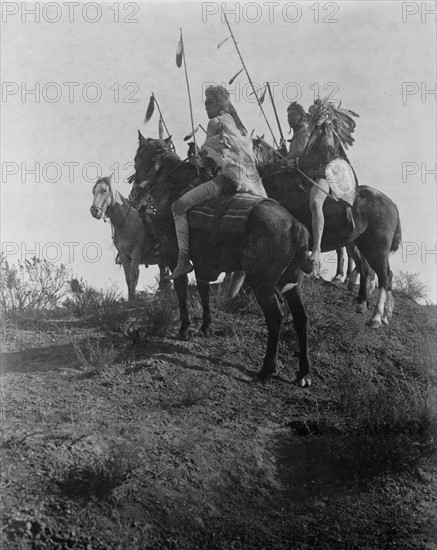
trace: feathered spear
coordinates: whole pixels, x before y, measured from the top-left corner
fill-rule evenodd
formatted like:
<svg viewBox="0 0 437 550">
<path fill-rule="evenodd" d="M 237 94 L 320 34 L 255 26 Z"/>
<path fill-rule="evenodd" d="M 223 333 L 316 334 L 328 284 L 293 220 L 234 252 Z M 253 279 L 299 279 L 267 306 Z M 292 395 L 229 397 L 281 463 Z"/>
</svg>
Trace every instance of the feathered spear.
<svg viewBox="0 0 437 550">
<path fill-rule="evenodd" d="M 161 138 L 161 133 L 163 137 L 163 128 L 167 132 L 167 136 L 171 138 L 171 136 L 166 125 L 158 102 L 153 92 L 152 93 L 148 105 L 145 116 L 144 120 L 144 124 L 148 123 L 152 117 L 156 105 L 160 116 L 158 129 L 159 129 L 160 140 Z M 175 146 L 171 140 L 171 147 L 175 152 Z"/>
<path fill-rule="evenodd" d="M 182 28 L 180 28 L 180 39 L 178 43 L 176 55 L 176 63 L 179 68 L 184 64 L 185 77 L 186 81 L 189 103 L 191 121 L 192 131 L 192 135 L 194 143 L 194 147 L 195 155 L 197 155 L 197 146 L 196 142 L 194 126 L 193 115 L 190 90 L 188 77 L 186 59 L 185 52 L 183 40 Z"/>
<path fill-rule="evenodd" d="M 144 120 L 144 124 L 147 124 L 150 120 L 154 112 L 155 104 L 155 99 L 153 93 L 152 94 L 150 97 L 149 103 L 147 108 Z"/>
</svg>

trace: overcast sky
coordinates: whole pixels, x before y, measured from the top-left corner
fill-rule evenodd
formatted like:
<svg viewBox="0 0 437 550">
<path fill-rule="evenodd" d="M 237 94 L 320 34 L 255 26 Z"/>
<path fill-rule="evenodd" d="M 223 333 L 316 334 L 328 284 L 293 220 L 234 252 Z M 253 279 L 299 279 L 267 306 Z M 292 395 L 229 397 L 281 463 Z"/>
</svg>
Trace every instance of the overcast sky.
<svg viewBox="0 0 437 550">
<path fill-rule="evenodd" d="M 195 122 L 207 126 L 202 93 L 209 83 L 226 83 L 242 67 L 231 39 L 217 49 L 217 45 L 230 34 L 220 14 L 221 5 L 213 2 L 167 3 L 24 3 L 2 2 L 2 244 L 11 261 L 34 255 L 34 249 L 42 256 L 69 264 L 76 275 L 99 287 L 123 280 L 122 270 L 114 264 L 110 226 L 91 217 L 89 210 L 92 200 L 91 189 L 98 175 L 115 173 L 116 187 L 127 197 L 130 187 L 127 183 L 137 145 L 137 129 L 150 138 L 158 135 L 157 112 L 147 126 L 142 123 L 151 91 L 155 93 L 181 158 L 187 156 L 183 138 L 191 128 L 184 72 L 176 67 L 175 58 L 180 26 L 183 31 Z M 435 2 L 243 2 L 226 4 L 229 19 L 251 77 L 258 84 L 271 81 L 283 130 L 288 132 L 285 109 L 290 101 L 297 100 L 307 109 L 318 94 L 331 97 L 359 114 L 354 145 L 349 154 L 361 184 L 371 185 L 389 195 L 400 208 L 404 245 L 391 259 L 393 271 L 416 272 L 429 288 L 430 299 L 435 300 L 436 246 L 436 175 L 428 171 L 436 170 L 436 39 Z M 251 97 L 246 76 L 242 73 L 228 89 L 245 126 L 271 140 L 265 123 Z M 139 289 L 154 284 L 156 269 L 141 270 Z M 265 102 L 265 111 L 278 138 L 271 102 Z M 123 282 L 119 288 L 126 294 Z"/>
</svg>

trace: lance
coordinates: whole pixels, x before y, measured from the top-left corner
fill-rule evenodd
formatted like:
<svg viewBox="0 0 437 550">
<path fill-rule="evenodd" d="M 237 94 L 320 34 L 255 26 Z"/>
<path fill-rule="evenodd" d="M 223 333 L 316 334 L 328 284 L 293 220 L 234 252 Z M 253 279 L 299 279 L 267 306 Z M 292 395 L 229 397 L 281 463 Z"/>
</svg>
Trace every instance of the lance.
<svg viewBox="0 0 437 550">
<path fill-rule="evenodd" d="M 169 138 L 172 135 L 170 134 L 166 124 L 165 123 L 163 115 L 158 102 L 156 99 L 156 97 L 152 91 L 152 97 L 154 98 L 154 102 L 155 102 L 158 109 L 159 115 L 160 113 L 160 118 Z M 174 150 L 175 150 L 175 148 L 173 142 L 171 142 L 171 144 Z"/>
<path fill-rule="evenodd" d="M 183 41 L 182 28 L 180 28 L 180 40 L 178 44 L 177 52 L 176 57 L 176 63 L 179 68 L 181 65 L 181 58 L 183 59 L 185 75 L 189 102 L 191 122 L 193 137 L 195 153 L 197 156 L 198 152 L 195 135 L 193 115 L 192 107 L 190 90 L 188 77 L 187 70 L 186 59 Z"/>
<path fill-rule="evenodd" d="M 235 38 L 227 18 L 225 10 L 223 14 L 230 33 L 239 56 L 246 74 L 251 85 L 252 89 L 265 120 L 272 136 L 275 145 L 278 150 L 279 148 L 277 142 L 268 120 L 266 116 L 259 98 L 255 88 L 242 57 Z M 297 167 L 296 167 L 299 174 L 306 178 L 307 180 L 318 188 L 328 196 L 332 197 L 335 201 L 339 201 L 338 197 L 332 195 L 327 192 L 317 183 L 311 178 L 303 172 Z M 280 159 L 284 159 L 284 156 L 279 153 L 279 151 L 275 151 L 275 153 Z"/>
<path fill-rule="evenodd" d="M 270 82 L 266 82 L 269 94 L 272 104 L 274 112 L 278 127 L 280 135 L 282 141 L 284 141 L 284 137 L 280 123 L 277 112 L 273 96 L 269 83 Z"/>
<path fill-rule="evenodd" d="M 235 38 L 226 15 L 226 11 L 222 11 L 227 25 L 235 46 L 243 67 L 258 103 L 258 104 L 266 122 L 272 136 L 275 145 L 278 150 L 279 148 L 276 139 L 272 130 L 269 122 L 266 116 L 256 90 L 247 69 L 239 49 Z"/>
<path fill-rule="evenodd" d="M 168 137 L 172 137 L 165 123 L 163 115 L 156 97 L 153 92 L 152 92 L 145 118 L 144 123 L 147 123 L 151 118 L 153 114 L 154 110 L 154 105 L 156 104 L 160 116 L 160 120 L 159 125 L 160 133 L 161 135 L 161 123 L 167 133 Z M 176 150 L 172 140 L 170 144 L 174 152 Z M 160 134 L 160 140 L 162 137 Z"/>
</svg>

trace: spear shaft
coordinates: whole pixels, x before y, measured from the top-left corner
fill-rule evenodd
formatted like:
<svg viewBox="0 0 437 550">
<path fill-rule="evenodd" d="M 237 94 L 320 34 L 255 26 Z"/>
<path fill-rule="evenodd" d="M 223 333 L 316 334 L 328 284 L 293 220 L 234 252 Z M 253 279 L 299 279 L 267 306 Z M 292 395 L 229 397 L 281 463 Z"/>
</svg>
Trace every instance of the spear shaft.
<svg viewBox="0 0 437 550">
<path fill-rule="evenodd" d="M 180 28 L 181 37 L 180 38 L 182 45 L 182 53 L 184 65 L 184 68 L 186 80 L 188 95 L 190 111 L 191 122 L 193 135 L 194 147 L 196 156 L 198 153 L 197 145 L 195 136 L 194 127 L 193 113 L 192 108 L 191 98 L 187 69 L 185 51 L 185 49 L 183 41 L 182 28 Z"/>
<path fill-rule="evenodd" d="M 163 123 L 163 125 L 166 131 L 168 136 L 170 136 L 170 134 L 164 120 L 161 110 L 159 106 L 159 104 L 156 98 L 156 97 L 152 91 L 152 95 L 154 99 L 154 101 L 157 107 L 161 118 Z"/>
<path fill-rule="evenodd" d="M 223 13 L 224 17 L 232 38 L 238 54 L 242 63 L 244 69 L 252 88 L 254 94 L 271 134 L 275 145 L 278 150 L 279 148 L 277 142 L 259 99 L 255 88 L 242 57 L 236 41 L 226 15 L 225 10 Z M 314 180 L 308 176 L 297 167 L 297 171 L 302 175 L 310 182 L 326 194 L 327 196 L 332 196 L 327 192 L 318 184 Z M 282 159 L 285 157 L 278 152 L 280 151 L 275 151 L 275 154 Z M 336 197 L 331 197 L 335 200 L 340 200 Z M 276 115 L 276 108 L 275 113 Z"/>
<path fill-rule="evenodd" d="M 257 100 L 258 104 L 266 122 L 272 136 L 275 145 L 278 150 L 279 148 L 277 142 L 268 120 L 263 109 L 262 104 L 259 99 L 258 95 L 247 69 L 239 49 L 235 38 L 227 18 L 225 10 L 223 14 L 230 33 L 239 56 L 246 74 L 250 83 L 254 94 Z"/>
<path fill-rule="evenodd" d="M 269 83 L 270 82 L 267 82 L 267 86 L 272 104 L 275 116 L 280 134 L 281 140 L 284 140 L 284 136 L 282 130 L 278 116 L 274 100 Z"/>
<path fill-rule="evenodd" d="M 152 91 L 152 96 L 157 107 L 160 115 L 160 119 L 162 120 L 162 123 L 169 137 L 172 135 L 170 134 L 166 124 L 165 123 L 159 104 L 153 92 Z M 171 145 L 174 151 L 176 151 L 174 146 L 173 141 L 171 141 Z"/>
</svg>

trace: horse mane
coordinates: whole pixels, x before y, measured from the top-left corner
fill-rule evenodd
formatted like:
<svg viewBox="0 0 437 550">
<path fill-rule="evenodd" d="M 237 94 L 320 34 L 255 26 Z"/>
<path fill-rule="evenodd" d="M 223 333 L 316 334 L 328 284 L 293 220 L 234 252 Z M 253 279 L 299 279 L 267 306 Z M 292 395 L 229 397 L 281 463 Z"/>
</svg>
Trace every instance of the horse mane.
<svg viewBox="0 0 437 550">
<path fill-rule="evenodd" d="M 289 172 L 280 162 L 277 161 L 273 162 L 269 162 L 262 165 L 258 166 L 258 170 L 265 188 L 268 196 L 274 196 L 277 201 L 277 197 L 285 197 L 289 196 L 290 192 L 296 192 L 305 193 L 309 190 L 305 184 L 302 185 L 302 180 L 299 174 Z"/>
</svg>

